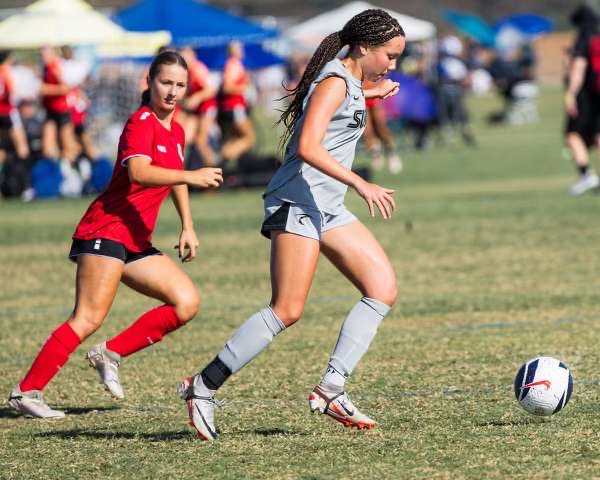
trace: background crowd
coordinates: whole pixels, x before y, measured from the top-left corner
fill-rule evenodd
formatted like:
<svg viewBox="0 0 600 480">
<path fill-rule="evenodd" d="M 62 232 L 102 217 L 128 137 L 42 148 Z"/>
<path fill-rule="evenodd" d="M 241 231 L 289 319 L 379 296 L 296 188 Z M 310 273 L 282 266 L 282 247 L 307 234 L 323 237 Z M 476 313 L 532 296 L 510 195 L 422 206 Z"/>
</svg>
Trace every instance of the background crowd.
<svg viewBox="0 0 600 480">
<path fill-rule="evenodd" d="M 74 44 L 30 50 L 0 50 L 0 183 L 2 195 L 29 201 L 35 198 L 74 197 L 103 190 L 110 178 L 120 125 L 139 104 L 141 92 L 146 88 L 147 62 L 102 60 Z M 468 147 L 477 147 L 477 137 L 471 125 L 466 96 L 496 91 L 504 107 L 488 116 L 490 124 L 537 122 L 539 89 L 534 41 L 549 32 L 548 28 L 531 33 L 508 27 L 497 31 L 492 43 L 474 35 L 451 15 L 434 38 L 410 42 L 391 77 L 402 84 L 400 95 L 382 102 L 369 102 L 364 146 L 372 169 L 386 169 L 395 176 L 403 170 L 402 153 L 408 149 L 440 148 L 460 140 Z M 176 114 L 186 133 L 186 165 L 191 169 L 202 165 L 223 167 L 227 175 L 226 186 L 264 185 L 277 167 L 278 153 L 273 121 L 282 104 L 277 102 L 299 80 L 311 51 L 288 49 L 278 62 L 267 68 L 254 68 L 243 53 L 252 46 L 236 41 L 228 42 L 226 57 L 215 67 L 212 59 L 204 56 L 203 50 L 181 43 L 160 47 L 179 50 L 189 65 L 188 95 Z M 580 176 L 570 191 L 576 196 L 599 186 L 600 179 L 590 166 L 588 151 L 597 141 L 600 111 L 599 88 L 600 50 L 597 13 L 588 4 L 573 10 L 570 21 L 577 34 L 570 48 L 564 50 L 565 120 L 565 142 Z"/>
</svg>

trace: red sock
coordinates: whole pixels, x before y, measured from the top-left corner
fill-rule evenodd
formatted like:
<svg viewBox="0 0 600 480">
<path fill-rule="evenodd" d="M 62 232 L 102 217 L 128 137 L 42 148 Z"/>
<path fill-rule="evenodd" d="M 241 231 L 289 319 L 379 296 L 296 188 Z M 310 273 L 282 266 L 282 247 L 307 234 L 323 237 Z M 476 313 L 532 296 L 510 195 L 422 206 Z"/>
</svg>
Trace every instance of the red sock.
<svg viewBox="0 0 600 480">
<path fill-rule="evenodd" d="M 65 322 L 54 331 L 45 343 L 35 359 L 31 367 L 24 378 L 21 382 L 19 387 L 22 392 L 34 390 L 43 390 L 50 381 L 66 363 L 71 353 L 80 345 L 81 341 L 69 324 Z"/>
<path fill-rule="evenodd" d="M 162 305 L 151 310 L 142 315 L 136 322 L 115 337 L 106 342 L 106 348 L 124 357 L 143 349 L 150 345 L 160 342 L 165 335 L 175 330 L 185 324 L 177 317 L 174 306 Z"/>
</svg>

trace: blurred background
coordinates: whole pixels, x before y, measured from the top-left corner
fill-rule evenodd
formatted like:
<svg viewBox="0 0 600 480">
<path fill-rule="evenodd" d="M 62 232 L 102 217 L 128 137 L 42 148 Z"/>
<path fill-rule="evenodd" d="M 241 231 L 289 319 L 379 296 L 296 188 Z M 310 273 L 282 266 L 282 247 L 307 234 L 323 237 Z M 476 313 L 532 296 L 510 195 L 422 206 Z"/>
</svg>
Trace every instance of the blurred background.
<svg viewBox="0 0 600 480">
<path fill-rule="evenodd" d="M 573 164 L 573 196 L 597 189 L 599 181 L 590 165 L 587 150 L 597 142 L 598 108 L 579 108 L 578 118 L 563 105 L 562 93 L 578 86 L 577 96 L 592 85 L 596 68 L 600 79 L 600 53 L 592 47 L 597 30 L 596 1 L 524 0 L 517 3 L 486 0 L 458 0 L 409 2 L 381 1 L 377 3 L 306 0 L 302 2 L 255 0 L 201 2 L 194 0 L 45 0 L 31 1 L 1 0 L 0 5 L 0 179 L 2 197 L 27 201 L 46 198 L 77 197 L 102 191 L 110 179 L 120 133 L 128 116 L 138 108 L 149 62 L 161 47 L 181 50 L 190 66 L 189 93 L 176 117 L 186 131 L 186 164 L 188 168 L 219 164 L 227 171 L 225 189 L 265 185 L 280 159 L 276 121 L 288 89 L 294 87 L 314 49 L 327 34 L 340 29 L 353 15 L 367 8 L 382 7 L 398 18 L 407 35 L 407 49 L 390 78 L 401 82 L 400 94 L 383 102 L 368 102 L 368 125 L 356 165 L 357 172 L 368 178 L 378 171 L 402 176 L 419 157 L 460 145 L 465 149 L 476 149 L 486 142 L 486 130 L 538 124 L 546 102 L 552 102 L 566 127 L 555 132 L 564 148 L 555 155 Z M 229 99 L 233 90 L 243 97 L 244 116 L 233 115 Z M 586 58 L 583 85 L 573 85 L 577 58 Z M 599 103 L 597 91 L 579 101 L 586 105 Z"/>
</svg>

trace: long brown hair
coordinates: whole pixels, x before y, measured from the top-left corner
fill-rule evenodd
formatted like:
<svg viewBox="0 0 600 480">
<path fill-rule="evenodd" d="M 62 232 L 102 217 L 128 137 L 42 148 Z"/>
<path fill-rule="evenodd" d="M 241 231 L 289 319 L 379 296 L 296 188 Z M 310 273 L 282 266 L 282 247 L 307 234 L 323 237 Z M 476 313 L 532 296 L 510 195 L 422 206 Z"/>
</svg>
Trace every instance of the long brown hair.
<svg viewBox="0 0 600 480">
<path fill-rule="evenodd" d="M 275 124 L 284 124 L 285 131 L 280 140 L 282 148 L 292 135 L 297 122 L 302 114 L 304 100 L 312 84 L 326 63 L 334 59 L 345 45 L 352 47 L 359 45 L 367 47 L 380 45 L 397 36 L 405 36 L 404 31 L 396 19 L 382 9 L 368 9 L 356 15 L 347 22 L 342 30 L 331 34 L 324 39 L 312 56 L 297 86 L 292 89 L 286 89 L 289 93 L 281 99 L 292 98 L 286 109 L 282 111 L 280 118 Z"/>
<path fill-rule="evenodd" d="M 153 80 L 160 70 L 160 65 L 170 65 L 177 64 L 184 68 L 187 72 L 188 67 L 186 62 L 182 56 L 177 52 L 173 50 L 164 50 L 157 55 L 152 62 L 149 68 L 148 75 L 150 81 Z M 141 95 L 141 106 L 146 106 L 150 104 L 150 84 L 148 88 L 143 91 Z"/>
</svg>

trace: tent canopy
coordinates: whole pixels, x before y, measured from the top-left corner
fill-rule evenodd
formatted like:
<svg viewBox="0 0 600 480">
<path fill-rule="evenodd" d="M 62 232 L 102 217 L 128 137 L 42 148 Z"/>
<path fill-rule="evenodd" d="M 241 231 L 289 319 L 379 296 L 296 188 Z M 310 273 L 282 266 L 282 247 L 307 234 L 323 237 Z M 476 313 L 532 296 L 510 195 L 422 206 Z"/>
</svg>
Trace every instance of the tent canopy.
<svg viewBox="0 0 600 480">
<path fill-rule="evenodd" d="M 445 16 L 448 22 L 458 30 L 472 38 L 484 46 L 494 46 L 495 42 L 495 32 L 485 21 L 478 16 L 466 13 L 454 11 L 446 11 Z"/>
<path fill-rule="evenodd" d="M 83 0 L 39 0 L 24 9 L 22 13 L 11 16 L 0 23 L 0 48 L 38 48 L 44 46 L 78 45 L 127 44 L 134 41 L 144 45 L 160 42 L 171 41 L 168 32 L 154 32 L 149 36 L 131 38 L 126 31 L 95 10 Z"/>
<path fill-rule="evenodd" d="M 245 19 L 228 13 L 217 8 L 190 0 L 142 0 L 118 12 L 114 19 L 119 25 L 128 30 L 142 32 L 165 30 L 171 32 L 173 44 L 179 46 L 189 45 L 196 48 L 223 45 L 235 40 L 246 43 L 257 43 L 277 36 L 278 32 L 264 28 Z"/>
<path fill-rule="evenodd" d="M 380 8 L 366 2 L 359 1 L 355 1 L 325 13 L 316 16 L 287 30 L 285 33 L 286 37 L 295 43 L 307 47 L 315 47 L 328 35 L 334 32 L 342 29 L 346 22 L 359 13 L 367 9 Z M 387 11 L 390 15 L 397 19 L 404 30 L 408 41 L 420 41 L 430 39 L 436 34 L 436 28 L 432 23 L 412 17 L 404 15 L 388 9 L 382 9 Z"/>
</svg>

